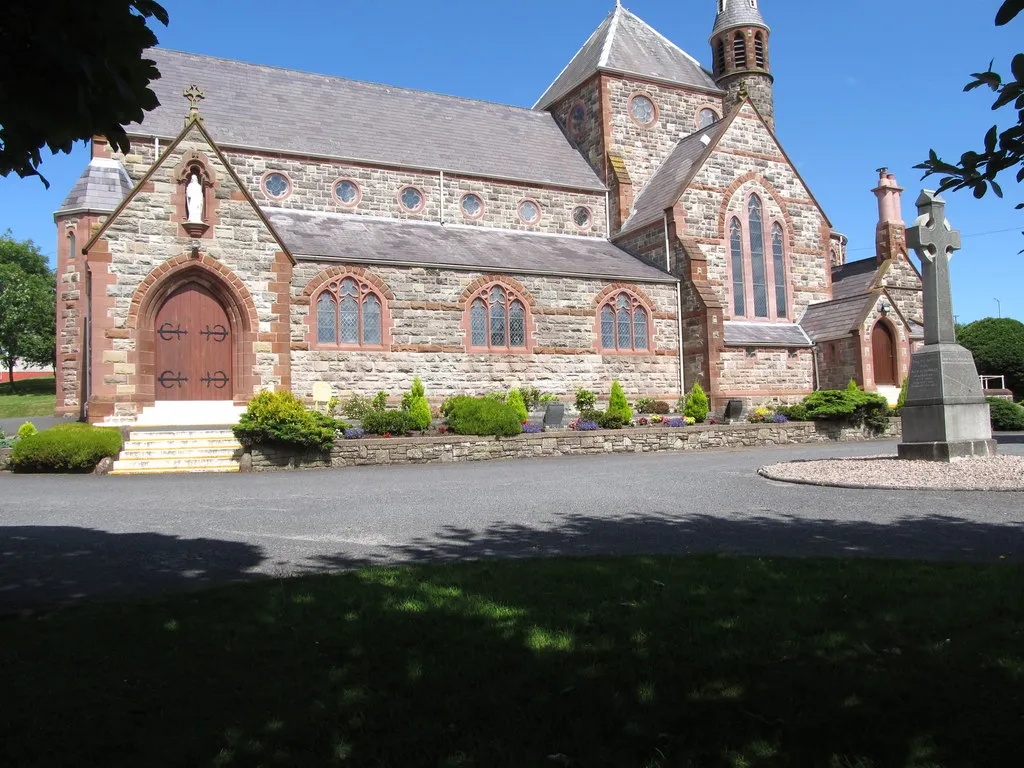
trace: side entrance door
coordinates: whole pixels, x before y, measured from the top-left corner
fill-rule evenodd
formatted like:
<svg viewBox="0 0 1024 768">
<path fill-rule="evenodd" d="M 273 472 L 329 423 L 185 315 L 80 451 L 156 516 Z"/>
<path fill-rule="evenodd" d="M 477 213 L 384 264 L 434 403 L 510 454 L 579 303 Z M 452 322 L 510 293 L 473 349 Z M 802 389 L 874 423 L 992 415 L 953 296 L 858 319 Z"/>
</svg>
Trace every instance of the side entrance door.
<svg viewBox="0 0 1024 768">
<path fill-rule="evenodd" d="M 876 385 L 897 385 L 897 380 L 896 348 L 894 339 L 890 330 L 884 323 L 879 322 L 875 327 L 872 333 L 872 340 L 874 375 Z"/>
<path fill-rule="evenodd" d="M 226 312 L 220 302 L 206 289 L 196 284 L 188 284 L 173 292 L 158 312 L 155 325 L 156 369 L 155 396 L 157 400 L 233 400 L 232 355 L 233 341 Z"/>
</svg>

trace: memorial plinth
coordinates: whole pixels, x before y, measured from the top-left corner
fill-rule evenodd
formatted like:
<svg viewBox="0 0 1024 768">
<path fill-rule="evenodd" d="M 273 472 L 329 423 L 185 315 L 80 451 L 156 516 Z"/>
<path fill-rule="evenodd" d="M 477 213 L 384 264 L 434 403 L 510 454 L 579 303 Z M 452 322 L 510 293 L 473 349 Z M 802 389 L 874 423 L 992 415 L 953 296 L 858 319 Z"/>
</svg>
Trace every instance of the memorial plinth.
<svg viewBox="0 0 1024 768">
<path fill-rule="evenodd" d="M 899 456 L 903 459 L 946 461 L 996 455 L 996 443 L 992 438 L 989 410 L 972 353 L 956 343 L 949 270 L 949 260 L 960 247 L 960 233 L 952 229 L 945 217 L 945 200 L 926 190 L 917 201 L 919 216 L 914 226 L 908 230 L 908 243 L 921 258 L 924 294 L 925 346 L 912 356 L 906 402 L 902 413 L 904 442 L 899 445 Z"/>
</svg>

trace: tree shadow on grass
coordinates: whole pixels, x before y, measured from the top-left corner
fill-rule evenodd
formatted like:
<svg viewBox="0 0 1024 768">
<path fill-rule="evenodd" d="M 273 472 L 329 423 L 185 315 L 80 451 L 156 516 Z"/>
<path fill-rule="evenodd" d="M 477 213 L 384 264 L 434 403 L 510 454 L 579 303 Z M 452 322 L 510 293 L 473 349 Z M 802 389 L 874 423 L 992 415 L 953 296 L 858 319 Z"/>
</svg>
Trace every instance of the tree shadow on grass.
<svg viewBox="0 0 1024 768">
<path fill-rule="evenodd" d="M 257 578 L 253 571 L 264 559 L 261 548 L 249 544 L 206 539 L 187 539 L 153 533 L 110 533 L 101 530 L 59 526 L 0 526 L 0 614 L 95 601 L 197 589 L 213 585 Z"/>
<path fill-rule="evenodd" d="M 434 563 L 254 584 L 129 606 L 108 605 L 0 625 L 0 677 L 9 682 L 0 708 L 0 737 L 14 766 L 59 766 L 394 766 L 520 768 L 531 766 L 747 768 L 989 768 L 1017 763 L 1024 712 L 1024 570 L 1020 566 L 884 561 L 869 558 L 779 559 L 731 556 L 513 559 L 529 555 L 588 554 L 588 536 L 626 551 L 755 548 L 797 549 L 817 540 L 820 554 L 885 555 L 887 536 L 922 536 L 937 547 L 987 558 L 1020 536 L 1020 526 L 987 526 L 934 517 L 881 528 L 816 521 L 605 519 L 567 516 L 555 530 L 502 525 L 481 532 L 453 529 L 402 550 L 408 558 Z M 324 568 L 350 567 L 356 563 L 341 553 L 320 563 Z M 475 563 L 433 562 L 468 557 L 508 557 Z"/>
</svg>

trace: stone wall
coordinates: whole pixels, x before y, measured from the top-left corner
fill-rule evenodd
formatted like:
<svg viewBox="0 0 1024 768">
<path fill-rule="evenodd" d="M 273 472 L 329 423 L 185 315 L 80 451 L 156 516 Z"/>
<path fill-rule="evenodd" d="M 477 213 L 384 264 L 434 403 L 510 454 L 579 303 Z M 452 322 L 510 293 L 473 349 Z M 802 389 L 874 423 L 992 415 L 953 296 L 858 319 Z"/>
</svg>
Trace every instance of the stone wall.
<svg viewBox="0 0 1024 768">
<path fill-rule="evenodd" d="M 314 382 L 327 381 L 335 391 L 372 395 L 381 389 L 394 394 L 408 389 L 414 376 L 420 376 L 431 398 L 467 393 L 478 393 L 529 384 L 551 394 L 567 395 L 582 387 L 607 394 L 613 379 L 618 379 L 630 397 L 650 396 L 673 400 L 679 396 L 678 330 L 675 285 L 647 284 L 622 285 L 645 299 L 653 316 L 654 342 L 651 354 L 601 354 L 596 318 L 599 297 L 615 285 L 594 279 L 530 276 L 505 277 L 442 269 L 399 267 L 347 268 L 391 292 L 386 308 L 393 322 L 384 350 L 348 351 L 318 348 L 312 333 L 310 310 L 315 301 L 316 288 L 343 266 L 301 260 L 293 272 L 291 329 L 292 387 L 297 396 L 311 397 Z M 477 284 L 499 278 L 505 286 L 521 295 L 529 310 L 533 332 L 528 353 L 466 353 L 466 308 Z"/>
<path fill-rule="evenodd" d="M 601 75 L 595 75 L 552 105 L 549 110 L 574 146 L 581 152 L 601 179 L 606 180 L 603 110 L 601 95 Z M 581 122 L 573 113 L 581 104 L 585 115 Z"/>
<path fill-rule="evenodd" d="M 564 431 L 504 438 L 460 437 L 456 436 L 338 441 L 329 455 L 304 453 L 287 449 L 262 446 L 254 447 L 251 452 L 251 471 L 257 472 L 290 469 L 416 464 L 442 464 L 503 459 L 524 459 L 557 456 L 668 452 L 716 449 L 730 449 L 780 445 L 859 441 L 871 439 L 898 439 L 902 432 L 900 419 L 892 419 L 885 435 L 874 435 L 864 428 L 845 428 L 823 423 L 792 423 L 780 425 L 728 425 L 692 427 L 681 429 L 661 427 L 615 431 L 582 432 Z"/>
<path fill-rule="evenodd" d="M 922 323 L 924 318 L 923 299 L 923 288 L 920 274 L 906 256 L 902 254 L 899 257 L 889 262 L 882 276 L 882 284 L 886 289 L 893 302 L 906 320 Z"/>
<path fill-rule="evenodd" d="M 841 338 L 822 342 L 816 345 L 815 350 L 818 357 L 819 387 L 825 390 L 836 390 L 845 389 L 851 380 L 856 381 L 860 387 L 864 384 L 860 363 L 860 334 L 852 334 Z"/>
<path fill-rule="evenodd" d="M 10 459 L 12 451 L 11 449 L 0 449 L 0 472 L 8 470 L 10 463 Z"/>
<path fill-rule="evenodd" d="M 720 396 L 724 399 L 743 399 L 747 407 L 756 407 L 768 400 L 797 402 L 814 390 L 814 372 L 813 351 L 809 349 L 752 348 L 724 348 L 719 355 L 719 376 Z"/>
<path fill-rule="evenodd" d="M 605 96 L 608 124 L 605 128 L 607 136 L 607 151 L 618 154 L 624 159 L 636 194 L 643 187 L 681 139 L 697 131 L 699 111 L 711 107 L 721 118 L 723 115 L 722 95 L 633 79 L 609 76 L 604 78 Z M 652 127 L 642 127 L 629 115 L 629 101 L 636 93 L 642 93 L 651 98 L 657 107 L 658 119 Z"/>
</svg>

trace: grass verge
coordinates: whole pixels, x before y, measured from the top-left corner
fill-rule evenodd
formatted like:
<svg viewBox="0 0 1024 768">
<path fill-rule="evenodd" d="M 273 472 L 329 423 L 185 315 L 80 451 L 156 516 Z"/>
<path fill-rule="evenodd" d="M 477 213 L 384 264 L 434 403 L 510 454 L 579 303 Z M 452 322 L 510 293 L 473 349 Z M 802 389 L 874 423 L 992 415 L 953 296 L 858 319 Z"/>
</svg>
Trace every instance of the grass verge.
<svg viewBox="0 0 1024 768">
<path fill-rule="evenodd" d="M 109 604 L 0 623 L 0 738 L 7 764 L 21 768 L 148 766 L 427 766 L 439 768 L 557 766 L 748 768 L 943 768 L 1018 764 L 1024 703 L 1024 568 L 1005 566 L 708 557 L 491 562 L 365 570 L 350 574 L 258 583 L 131 604 Z"/>
<path fill-rule="evenodd" d="M 15 382 L 17 393 L 14 392 L 10 382 L 0 383 L 0 418 L 10 418 L 48 416 L 54 416 L 56 399 L 55 392 L 55 377 L 26 379 Z"/>
</svg>

